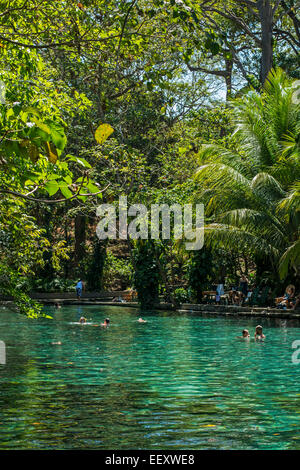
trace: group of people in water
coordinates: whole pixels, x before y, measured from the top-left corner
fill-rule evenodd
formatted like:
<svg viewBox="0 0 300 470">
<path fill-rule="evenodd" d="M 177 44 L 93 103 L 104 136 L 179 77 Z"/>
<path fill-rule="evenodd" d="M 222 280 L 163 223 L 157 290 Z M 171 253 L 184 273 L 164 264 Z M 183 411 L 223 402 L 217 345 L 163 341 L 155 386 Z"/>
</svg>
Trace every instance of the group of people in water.
<svg viewBox="0 0 300 470">
<path fill-rule="evenodd" d="M 261 325 L 257 325 L 255 330 L 254 339 L 257 340 L 263 340 L 265 339 L 265 335 L 263 333 L 263 328 Z M 242 336 L 237 338 L 246 339 L 250 339 L 251 337 L 249 331 L 246 329 L 245 328 L 242 332 Z"/>
<path fill-rule="evenodd" d="M 105 318 L 104 322 L 100 324 L 100 326 L 107 327 L 109 326 L 110 320 L 109 318 Z M 83 324 L 87 323 L 87 319 L 86 318 L 82 316 L 79 320 L 80 325 L 81 324 Z"/>
<path fill-rule="evenodd" d="M 263 328 L 261 325 L 257 325 L 255 329 L 254 338 L 254 340 L 258 340 L 263 341 L 266 337 L 263 332 Z M 249 339 L 250 341 L 251 337 L 249 332 L 247 329 L 243 329 L 242 334 L 242 336 L 237 337 L 240 339 Z M 103 322 L 99 326 L 106 328 L 109 327 L 110 323 L 110 319 L 109 318 L 105 318 Z M 87 321 L 86 317 L 82 316 L 81 316 L 79 320 L 80 325 L 81 324 L 85 324 L 88 322 Z M 140 317 L 137 321 L 139 323 L 147 323 L 147 321 Z M 56 308 L 60 308 L 60 304 L 55 304 Z"/>
<path fill-rule="evenodd" d="M 110 323 L 110 319 L 109 318 L 105 318 L 104 322 L 99 325 L 103 327 L 108 327 Z M 82 316 L 79 320 L 80 325 L 81 324 L 83 324 L 87 323 L 87 319 L 86 318 Z M 137 321 L 140 323 L 145 323 L 148 322 L 140 317 Z"/>
</svg>

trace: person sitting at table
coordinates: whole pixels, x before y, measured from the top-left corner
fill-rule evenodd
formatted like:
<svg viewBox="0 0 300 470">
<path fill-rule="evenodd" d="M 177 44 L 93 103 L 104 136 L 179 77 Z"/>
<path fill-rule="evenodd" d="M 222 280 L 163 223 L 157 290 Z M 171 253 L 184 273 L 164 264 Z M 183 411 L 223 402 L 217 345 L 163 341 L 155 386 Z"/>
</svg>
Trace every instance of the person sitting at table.
<svg viewBox="0 0 300 470">
<path fill-rule="evenodd" d="M 243 274 L 241 277 L 239 286 L 238 290 L 239 294 L 239 302 L 241 305 L 246 298 L 247 298 L 248 292 L 248 281 L 247 277 Z"/>
<path fill-rule="evenodd" d="M 248 296 L 244 299 L 244 303 L 246 304 L 249 304 L 251 297 L 253 293 L 252 289 L 249 289 L 247 295 Z"/>
<path fill-rule="evenodd" d="M 240 297 L 238 293 L 236 288 L 232 288 L 231 292 L 230 290 L 229 293 L 229 303 L 233 304 L 234 305 L 239 305 L 240 299 Z"/>
<path fill-rule="evenodd" d="M 283 297 L 280 297 L 275 299 L 276 307 L 279 308 L 287 309 L 288 308 L 292 308 L 294 303 L 295 303 L 295 286 L 291 284 L 287 286 Z"/>
<path fill-rule="evenodd" d="M 296 311 L 300 311 L 300 294 L 296 297 L 295 301 L 294 305 L 293 303 L 292 309 Z"/>
</svg>

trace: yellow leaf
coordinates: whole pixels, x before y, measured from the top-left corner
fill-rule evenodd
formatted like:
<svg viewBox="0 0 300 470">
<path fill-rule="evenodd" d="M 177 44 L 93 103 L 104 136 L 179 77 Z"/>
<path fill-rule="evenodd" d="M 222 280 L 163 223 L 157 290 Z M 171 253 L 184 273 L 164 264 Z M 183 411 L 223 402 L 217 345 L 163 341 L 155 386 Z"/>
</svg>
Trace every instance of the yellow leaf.
<svg viewBox="0 0 300 470">
<path fill-rule="evenodd" d="M 30 158 L 33 163 L 36 163 L 39 158 L 39 153 L 38 149 L 35 145 L 31 143 L 28 148 L 28 153 Z"/>
<path fill-rule="evenodd" d="M 103 124 L 99 126 L 95 132 L 95 138 L 98 143 L 99 144 L 100 144 L 104 143 L 107 139 L 114 131 L 114 129 L 108 124 Z"/>
<path fill-rule="evenodd" d="M 53 144 L 48 142 L 45 142 L 45 146 L 47 154 L 48 159 L 51 163 L 55 164 L 57 160 L 58 157 L 57 152 Z"/>
<path fill-rule="evenodd" d="M 34 144 L 28 139 L 24 139 L 20 142 L 20 146 L 24 148 L 26 148 L 28 155 L 33 163 L 36 163 L 39 157 L 39 151 L 35 144 Z"/>
</svg>

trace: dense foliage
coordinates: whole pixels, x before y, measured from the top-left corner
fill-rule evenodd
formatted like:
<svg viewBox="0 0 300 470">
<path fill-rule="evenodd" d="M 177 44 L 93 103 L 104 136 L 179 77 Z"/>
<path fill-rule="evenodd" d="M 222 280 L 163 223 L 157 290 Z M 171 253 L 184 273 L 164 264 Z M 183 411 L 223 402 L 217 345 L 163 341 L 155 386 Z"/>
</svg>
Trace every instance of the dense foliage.
<svg viewBox="0 0 300 470">
<path fill-rule="evenodd" d="M 0 4 L 0 295 L 15 298 L 21 312 L 34 316 L 41 310 L 27 295 L 32 290 L 69 290 L 79 277 L 85 279 L 89 290 L 137 288 L 141 302 L 148 307 L 160 297 L 172 302 L 194 297 L 200 300 L 202 291 L 221 277 L 234 284 L 243 272 L 258 282 L 260 277 L 282 288 L 280 283 L 291 282 L 299 287 L 300 246 L 299 241 L 299 63 L 300 27 L 295 0 L 222 0 L 134 0 L 127 2 L 96 0 L 52 2 L 4 0 Z M 119 196 L 128 197 L 128 203 L 163 204 L 204 202 L 206 219 L 205 248 L 199 253 L 187 252 L 171 235 L 170 240 L 153 241 L 109 240 L 100 242 L 96 237 L 97 207 L 101 202 L 117 205 Z"/>
</svg>

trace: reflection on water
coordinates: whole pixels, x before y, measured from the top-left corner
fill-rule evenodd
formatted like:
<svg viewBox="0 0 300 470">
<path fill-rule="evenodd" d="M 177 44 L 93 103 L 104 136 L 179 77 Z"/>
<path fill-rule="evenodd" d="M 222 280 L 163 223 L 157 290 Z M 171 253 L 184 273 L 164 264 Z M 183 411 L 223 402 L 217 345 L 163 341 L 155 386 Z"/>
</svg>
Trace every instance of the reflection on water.
<svg viewBox="0 0 300 470">
<path fill-rule="evenodd" d="M 54 320 L 42 319 L 35 322 L 0 309 L 0 339 L 6 343 L 7 365 L 0 365 L 0 449 L 7 449 L 252 449 L 300 449 L 299 418 L 300 414 L 299 365 L 291 364 L 292 342 L 300 337 L 299 324 L 287 321 L 266 319 L 205 317 L 164 312 L 142 313 L 148 322 L 142 325 L 136 321 L 140 315 L 137 310 L 128 308 L 75 306 L 49 310 Z M 257 322 L 263 325 L 267 337 L 265 342 L 241 341 L 236 338 L 245 327 L 253 334 Z M 108 329 L 98 326 L 107 315 L 112 321 Z M 83 314 L 92 325 L 76 324 Z"/>
</svg>

